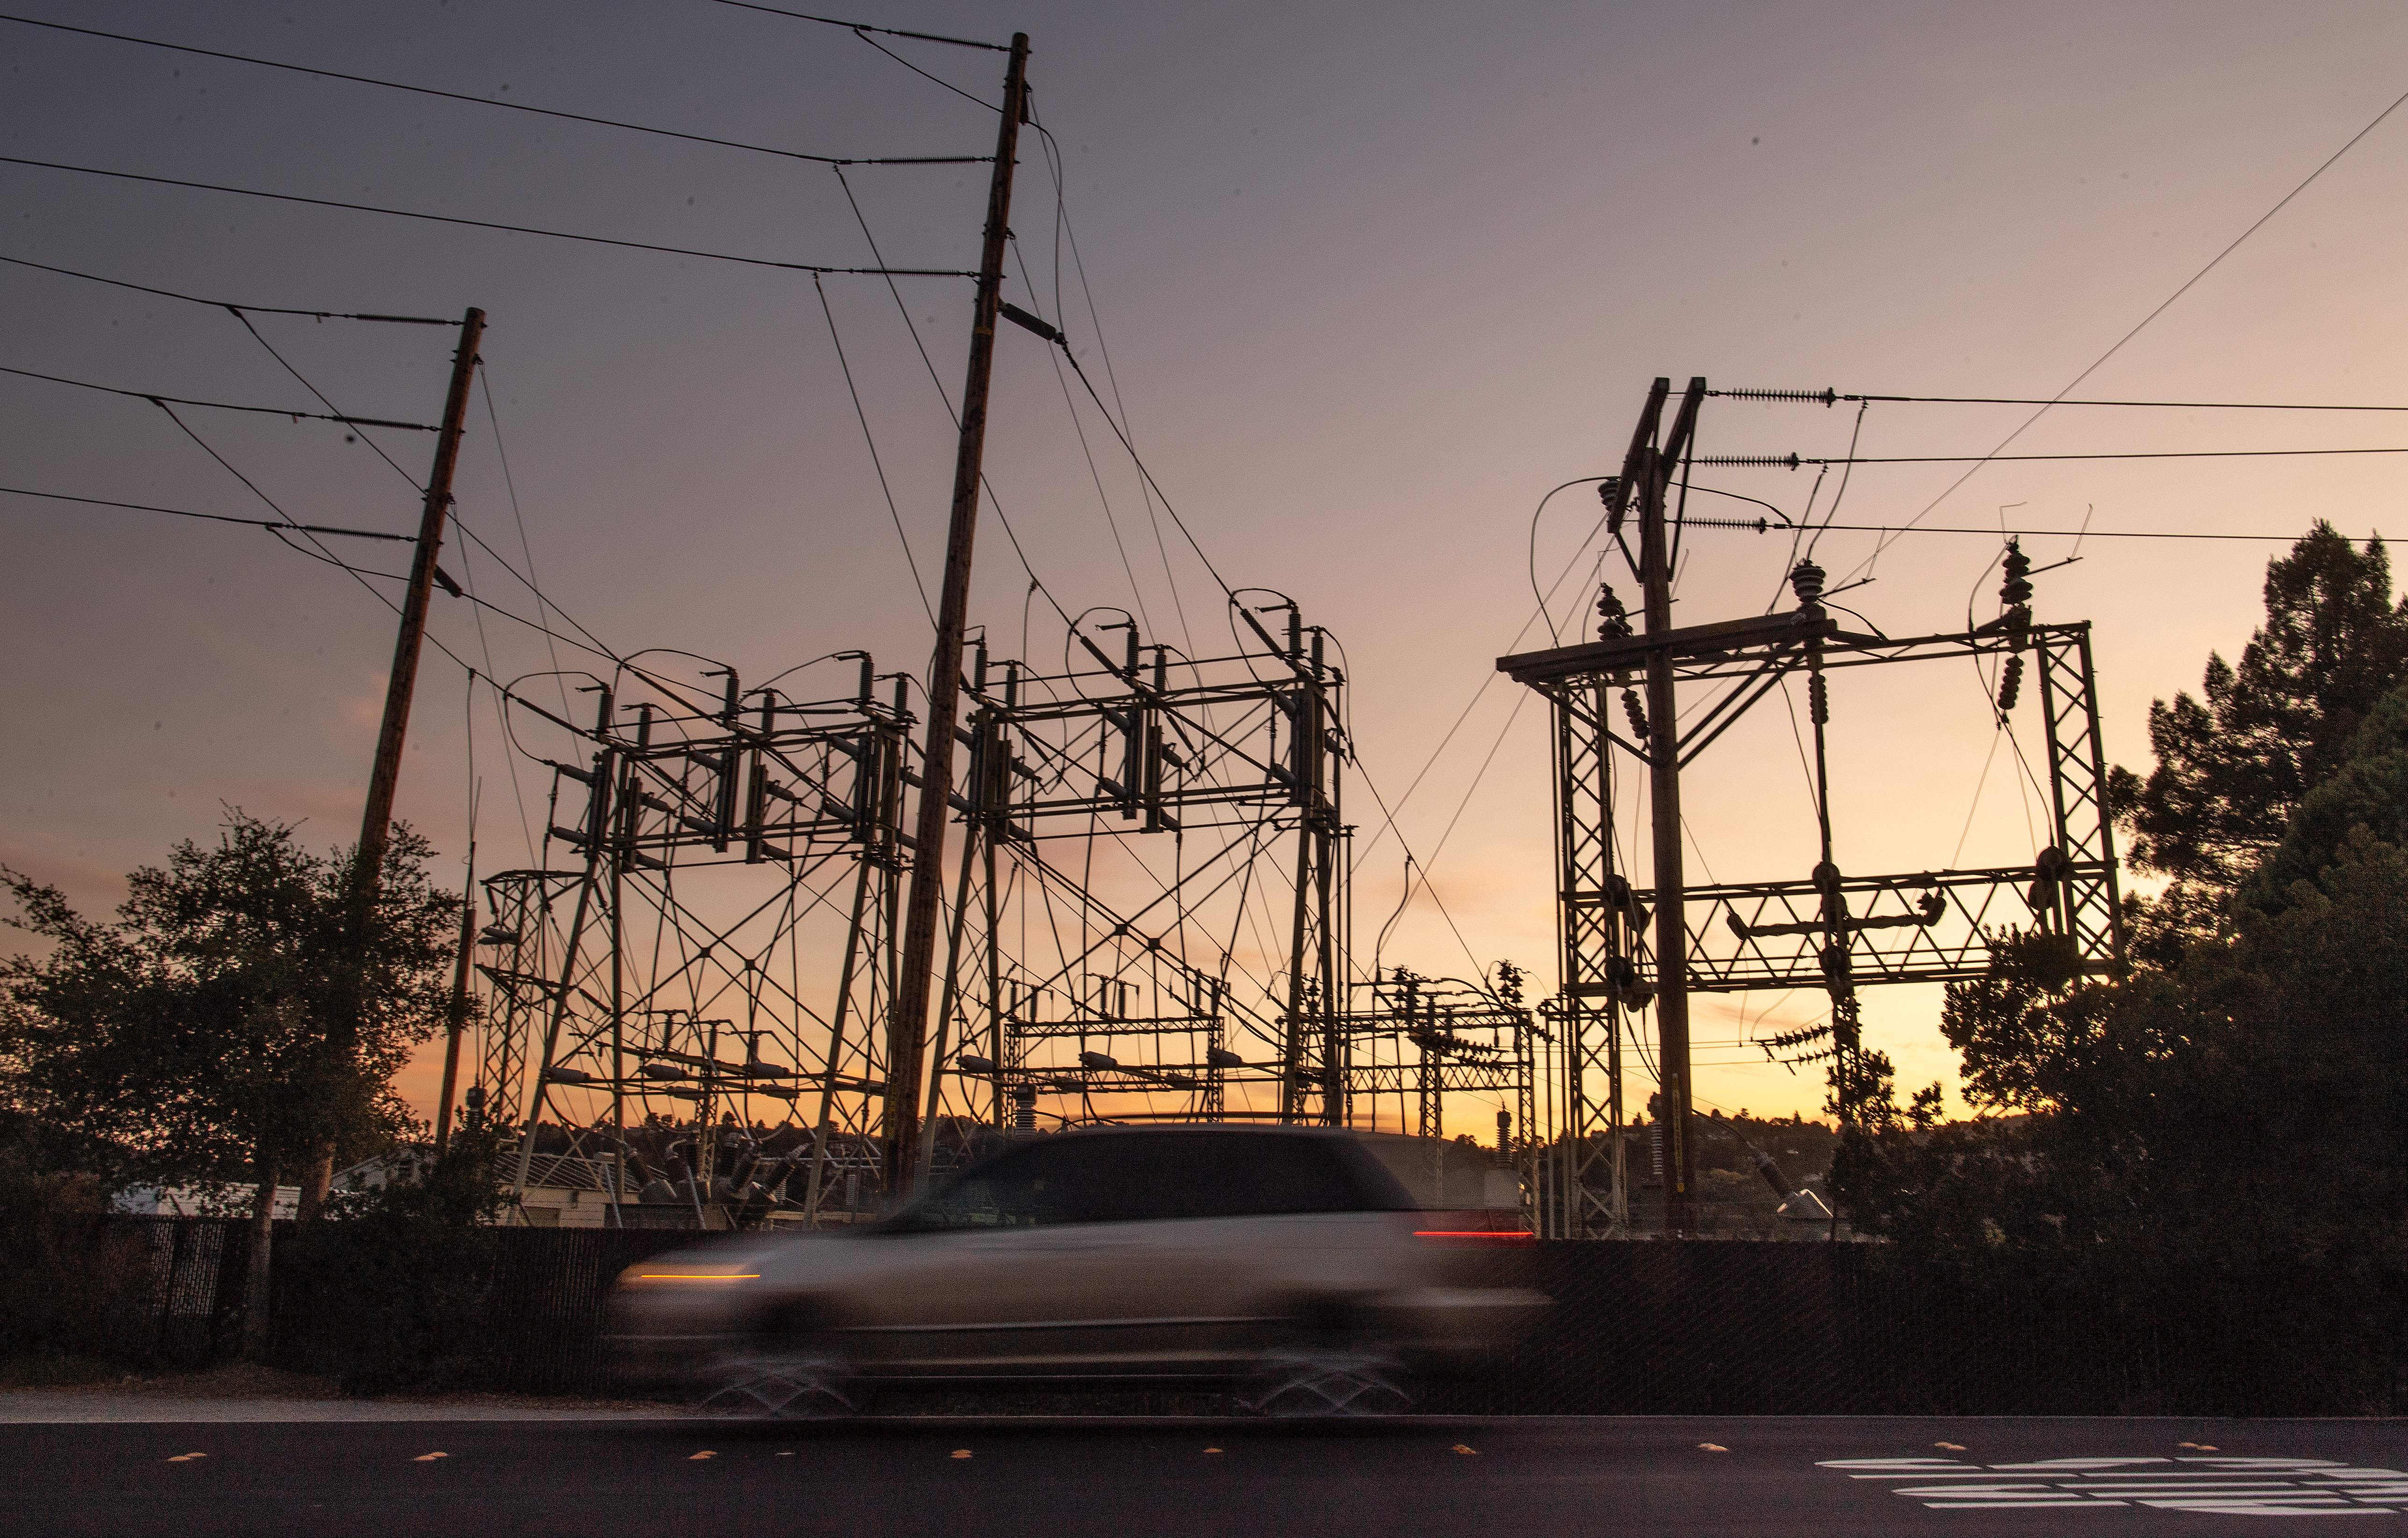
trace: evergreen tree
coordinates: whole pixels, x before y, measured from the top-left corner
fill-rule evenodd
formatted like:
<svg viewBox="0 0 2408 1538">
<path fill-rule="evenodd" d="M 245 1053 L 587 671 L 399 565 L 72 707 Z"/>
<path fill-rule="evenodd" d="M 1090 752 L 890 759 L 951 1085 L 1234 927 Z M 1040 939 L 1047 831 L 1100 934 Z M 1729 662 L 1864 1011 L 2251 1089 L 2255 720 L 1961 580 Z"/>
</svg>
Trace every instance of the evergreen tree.
<svg viewBox="0 0 2408 1538">
<path fill-rule="evenodd" d="M 2110 794 L 2130 840 L 2128 853 L 2135 868 L 2170 878 L 2163 895 L 2140 913 L 2141 960 L 2171 966 L 2184 944 L 2213 929 L 2234 891 L 2275 846 L 2309 790 L 2332 773 L 2376 701 L 2408 678 L 2408 604 L 2394 603 L 2386 548 L 2372 541 L 2362 552 L 2321 520 L 2287 554 L 2270 563 L 2264 585 L 2266 618 L 2234 665 L 2211 654 L 2199 698 L 2186 694 L 2152 703 L 2148 733 L 2157 766 L 2144 781 L 2119 767 L 2111 777 Z"/>
</svg>

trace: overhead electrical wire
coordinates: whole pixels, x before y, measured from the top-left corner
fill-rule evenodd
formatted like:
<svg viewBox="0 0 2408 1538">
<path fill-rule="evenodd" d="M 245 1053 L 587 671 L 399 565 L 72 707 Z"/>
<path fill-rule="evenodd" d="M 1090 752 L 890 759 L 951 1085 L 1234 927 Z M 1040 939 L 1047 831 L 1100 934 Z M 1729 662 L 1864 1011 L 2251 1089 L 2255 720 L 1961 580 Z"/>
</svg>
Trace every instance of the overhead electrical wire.
<svg viewBox="0 0 2408 1538">
<path fill-rule="evenodd" d="M 1071 616 L 1035 571 L 1025 551 L 982 469 L 979 482 L 1025 575 L 1067 625 L 1072 623 Z M 887 286 L 950 422 L 958 429 L 961 420 L 950 395 L 896 287 L 890 280 Z M 841 167 L 832 168 L 875 260 L 883 261 L 873 233 Z"/>
<path fill-rule="evenodd" d="M 2363 404 L 2319 404 L 2277 402 L 2184 401 L 2019 397 L 1979 397 L 1837 393 L 1739 389 L 1721 389 L 1705 392 L 1712 396 L 1748 400 L 1832 404 L 1840 402 L 1859 403 L 2023 405 L 2071 408 L 2083 407 L 2184 410 L 2261 410 L 2324 412 L 2408 412 L 2408 405 Z"/>
<path fill-rule="evenodd" d="M 2051 398 L 2051 405 L 2042 405 L 1994 446 L 1991 456 L 2000 455 L 2057 402 L 2068 396 L 2167 310 L 2174 305 L 2408 101 L 2408 92 L 2401 93 L 2337 149 L 2075 376 Z M 1906 523 L 1909 527 L 1919 523 L 1977 473 L 1986 460 L 1977 460 Z M 1897 536 L 1886 535 L 1877 541 L 1872 552 L 1847 575 L 1869 569 Z"/>
<path fill-rule="evenodd" d="M 793 262 L 706 251 L 371 205 L 0 154 L 0 163 L 121 180 L 415 220 L 783 270 L 853 276 L 976 278 L 976 272 L 967 269 L 852 267 Z"/>
<path fill-rule="evenodd" d="M 521 545 L 530 591 L 537 598 L 539 615 L 549 626 L 550 611 L 548 601 L 539 587 L 535 584 L 536 571 L 529 539 L 507 452 L 490 378 L 490 366 L 480 358 L 477 379 L 486 405 L 497 458 Z M 559 658 L 547 633 L 547 651 L 553 667 L 564 715 L 568 712 L 565 679 L 559 678 Z"/>
<path fill-rule="evenodd" d="M 1110 500 L 1082 420 L 1068 388 L 1068 379 L 1062 369 L 1059 352 L 1049 348 L 1048 354 L 1087 468 L 1096 490 L 1116 553 L 1130 584 L 1132 600 L 1137 605 L 1137 616 L 1148 634 L 1154 633 L 1154 627 Z M 1029 276 L 1018 241 L 1012 242 L 1012 255 L 1020 266 L 1023 284 L 1029 290 L 1032 302 L 1037 300 L 1036 287 Z M 1192 638 L 1187 643 L 1192 652 Z"/>
<path fill-rule="evenodd" d="M 1057 237 L 1054 246 L 1054 313 L 1067 317 L 1068 313 L 1060 292 L 1060 255 L 1067 246 L 1088 320 L 1121 422 L 1127 424 L 1131 420 L 1118 383 L 1105 331 L 1083 265 L 1067 199 L 1066 158 L 1057 140 L 1032 110 L 1029 121 L 1038 130 L 1054 190 Z M 1181 628 L 1182 641 L 1192 654 L 1196 646 L 1150 486 L 1140 482 L 1141 496 Z"/>
<path fill-rule="evenodd" d="M 148 504 L 108 499 L 11 486 L 0 486 L 2 494 L 168 515 L 271 529 L 283 528 L 303 532 L 397 542 L 414 542 L 414 536 L 330 525 L 282 523 Z"/>
<path fill-rule="evenodd" d="M 1831 466 L 1932 464 L 1973 464 L 2032 462 L 2138 460 L 2216 458 L 2377 455 L 2408 453 L 2408 445 L 2344 448 L 2183 451 L 1910 456 L 1870 456 L 1733 455 L 1700 457 L 1694 463 L 1706 467 L 1789 468 Z"/>
<path fill-rule="evenodd" d="M 79 388 L 154 403 L 284 417 L 294 421 L 311 420 L 357 426 L 379 426 L 403 430 L 432 432 L 437 430 L 430 424 L 300 410 L 281 408 L 183 398 L 145 391 L 116 387 L 0 365 L 0 373 Z"/>
<path fill-rule="evenodd" d="M 1057 333 L 1054 339 L 1057 348 L 1082 383 L 1101 416 L 1111 428 L 1142 478 L 1216 583 L 1226 596 L 1234 597 L 1235 590 L 1230 587 L 1154 476 L 1135 446 L 1096 391 L 1064 338 Z"/>
<path fill-rule="evenodd" d="M 399 323 L 452 324 L 456 323 L 430 318 L 326 311 L 282 307 L 251 306 L 206 299 L 193 295 L 20 259 L 0 257 L 1 261 L 229 311 L 258 344 L 328 410 L 327 413 L 294 412 L 280 409 L 229 406 L 224 403 L 192 401 L 100 386 L 24 370 L 6 370 L 50 381 L 72 384 L 143 399 L 160 407 L 181 430 L 280 514 L 283 511 L 259 487 L 222 458 L 168 408 L 174 404 L 252 411 L 367 426 L 377 425 L 413 430 L 431 430 L 419 424 L 354 417 L 342 413 L 330 397 L 305 376 L 251 324 L 249 317 L 253 314 L 287 314 L 317 319 L 351 319 Z M 265 528 L 299 553 L 341 568 L 357 579 L 392 574 L 366 571 L 341 560 L 313 537 L 320 534 L 415 543 L 415 536 L 297 523 L 243 519 L 228 515 L 37 491 L 28 488 L 0 488 L 22 496 L 146 511 Z M 617 662 L 617 655 L 594 638 L 591 645 L 559 634 L 549 625 L 549 612 L 541 623 L 528 621 L 522 616 L 483 600 L 470 590 L 462 593 L 480 613 L 479 629 L 482 640 L 481 611 L 488 610 L 545 634 L 548 645 L 563 640 L 581 651 Z M 528 577 L 521 577 L 499 553 L 492 551 L 465 522 L 460 521 L 454 509 L 454 522 L 467 538 L 481 546 L 534 593 L 541 611 L 555 608 Z M 364 436 L 360 438 L 417 492 L 423 495 L 423 488 L 372 438 Z M 315 551 L 304 549 L 283 536 L 287 530 L 311 536 L 311 543 L 319 547 Z M 437 647 L 462 666 L 473 681 L 479 670 L 451 653 L 437 640 Z M 486 680 L 493 681 L 488 647 Z M 379 598 L 392 608 L 391 600 L 378 593 Z M 576 621 L 563 611 L 563 618 L 575 625 Z M 495 417 L 497 449 L 499 444 L 498 421 Z M 511 494 L 515 512 L 516 505 L 514 486 Z"/>
<path fill-rule="evenodd" d="M 864 435 L 870 457 L 919 599 L 933 629 L 939 624 L 890 486 L 822 280 L 816 273 L 811 279 L 847 387 Z"/>
<path fill-rule="evenodd" d="M 990 162 L 993 156 L 841 157 L 804 152 L 450 91 L 122 34 L 0 13 L 0 21 L 251 65 L 588 124 L 813 163 L 853 165 L 960 165 Z"/>
<path fill-rule="evenodd" d="M 1553 629 L 1551 608 L 1553 597 L 1581 563 L 1581 554 L 1605 527 L 1609 517 L 1602 511 L 1576 547 L 1576 551 L 1506 647 L 1509 654 L 1543 620 L 1549 623 L 1552 641 L 1560 638 Z M 1492 669 L 1485 673 L 1462 710 L 1397 803 L 1400 810 L 1409 800 L 1499 674 Z M 1360 844 L 1349 870 L 1356 869 L 1374 848 L 1395 829 L 1391 821 Z M 1588 477 L 1569 482 L 1548 492 L 1549 498 L 1568 486 L 1602 481 L 1604 477 Z"/>
<path fill-rule="evenodd" d="M 1834 531 L 1930 535 L 1973 535 L 1990 538 L 2062 538 L 2260 542 L 2292 542 L 2302 537 L 2298 534 L 2229 533 L 2203 531 L 2127 531 L 2088 529 L 1995 528 L 1956 525 L 1829 525 Z M 1717 522 L 1703 526 L 1761 532 L 1784 532 L 1780 525 Z M 2354 543 L 2385 545 L 2408 543 L 2408 539 L 2371 534 L 2349 537 Z"/>
<path fill-rule="evenodd" d="M 1008 45 L 915 31 L 889 28 L 788 9 L 758 3 L 753 0 L 714 0 L 719 4 L 839 28 L 859 34 L 871 33 L 989 51 L 1009 52 Z"/>
<path fill-rule="evenodd" d="M 997 104 L 990 103 L 972 93 L 943 79 L 877 42 L 864 31 L 856 30 L 856 36 L 861 41 L 911 72 L 990 111 L 1000 113 L 1001 108 Z"/>
<path fill-rule="evenodd" d="M 287 512 L 255 482 L 223 456 L 177 414 L 172 407 L 161 401 L 158 408 L 201 450 L 250 490 L 259 500 L 278 514 L 280 525 L 270 531 L 277 538 L 292 545 L 282 531 L 283 525 L 301 529 L 325 561 L 341 568 L 380 602 L 398 614 L 401 609 L 389 597 L 376 589 L 361 571 L 343 561 Z M 476 669 L 437 638 L 430 634 L 424 639 L 457 665 L 473 674 Z"/>
<path fill-rule="evenodd" d="M 336 311 L 250 305 L 216 300 L 17 257 L 0 256 L 0 264 L 22 266 L 216 309 L 222 309 L 241 313 L 299 316 L 322 321 L 335 319 L 374 323 L 451 326 L 458 322 L 443 318 Z"/>
<path fill-rule="evenodd" d="M 512 612 L 486 603 L 466 593 L 472 602 L 597 656 L 607 658 L 622 667 L 630 667 L 629 661 L 538 588 L 531 573 L 520 573 L 506 555 L 487 542 L 466 517 L 455 500 L 451 510 L 451 522 L 464 538 L 482 550 L 535 597 L 544 623 L 530 622 Z M 308 378 L 239 313 L 236 317 L 250 336 L 330 411 L 338 410 L 329 395 Z M 416 493 L 423 496 L 425 488 L 374 440 L 363 437 L 362 440 Z M 551 613 L 558 613 L 562 620 L 586 637 L 584 642 L 558 635 L 548 625 Z M 676 686 L 638 668 L 637 674 L 672 697 L 683 699 Z M 495 424 L 498 445 L 498 420 L 488 390 L 487 405 Z M 523 518 L 520 523 L 523 546 L 525 542 Z M 511 493 L 514 513 L 516 507 L 514 486 Z M 481 371 L 483 365 L 480 357 L 477 365 Z"/>
</svg>

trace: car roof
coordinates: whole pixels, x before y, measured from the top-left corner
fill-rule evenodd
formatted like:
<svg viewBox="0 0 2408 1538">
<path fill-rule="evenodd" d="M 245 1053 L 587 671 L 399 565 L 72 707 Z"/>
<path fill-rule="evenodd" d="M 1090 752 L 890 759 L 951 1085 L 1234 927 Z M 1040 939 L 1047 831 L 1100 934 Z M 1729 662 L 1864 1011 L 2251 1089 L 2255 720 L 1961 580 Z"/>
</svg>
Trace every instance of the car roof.
<svg viewBox="0 0 2408 1538">
<path fill-rule="evenodd" d="M 1069 1128 L 1036 1135 L 1047 1138 L 1106 1138 L 1158 1132 L 1204 1133 L 1214 1135 L 1263 1135 L 1356 1141 L 1357 1135 L 1349 1129 L 1321 1126 L 1271 1123 L 1187 1122 L 1166 1122 L 1158 1123 L 1094 1125 Z"/>
</svg>

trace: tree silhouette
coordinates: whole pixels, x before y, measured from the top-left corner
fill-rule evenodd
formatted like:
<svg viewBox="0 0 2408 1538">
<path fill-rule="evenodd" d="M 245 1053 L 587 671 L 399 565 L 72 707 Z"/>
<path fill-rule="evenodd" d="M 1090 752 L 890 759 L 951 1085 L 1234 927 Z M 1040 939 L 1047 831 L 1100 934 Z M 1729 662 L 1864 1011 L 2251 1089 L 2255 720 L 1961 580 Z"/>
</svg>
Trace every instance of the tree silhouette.
<svg viewBox="0 0 2408 1538">
<path fill-rule="evenodd" d="M 394 829 L 366 936 L 365 1006 L 355 1047 L 340 1054 L 327 1047 L 324 1020 L 349 982 L 348 851 L 322 857 L 298 844 L 293 826 L 229 810 L 214 846 L 179 842 L 165 866 L 137 869 L 113 921 L 81 917 L 58 890 L 0 866 L 0 884 L 17 898 L 21 913 L 3 922 L 49 942 L 48 954 L 0 960 L 0 1085 L 18 1108 L 126 1150 L 128 1175 L 165 1181 L 250 1173 L 257 1183 L 247 1340 L 264 1346 L 273 1194 L 280 1175 L 294 1172 L 311 1150 L 330 1145 L 362 1153 L 408 1123 L 390 1083 L 411 1048 L 441 1028 L 449 1004 L 448 971 L 460 898 L 433 888 L 423 868 L 431 847 L 405 826 Z"/>
</svg>

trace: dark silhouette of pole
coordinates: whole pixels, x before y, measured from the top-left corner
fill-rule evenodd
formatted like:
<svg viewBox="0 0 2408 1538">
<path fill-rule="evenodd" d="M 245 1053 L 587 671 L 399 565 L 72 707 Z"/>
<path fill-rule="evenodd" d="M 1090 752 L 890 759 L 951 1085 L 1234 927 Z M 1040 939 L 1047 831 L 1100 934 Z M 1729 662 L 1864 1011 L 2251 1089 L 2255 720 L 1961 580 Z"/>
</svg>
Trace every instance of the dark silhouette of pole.
<svg viewBox="0 0 2408 1538">
<path fill-rule="evenodd" d="M 328 1053 L 337 1070 L 348 1064 L 357 1042 L 361 1010 L 365 1007 L 365 949 L 391 827 L 393 810 L 444 525 L 452 501 L 452 485 L 485 314 L 473 307 L 464 315 L 406 592 L 349 896 L 352 942 L 358 949 L 345 999 L 329 1022 Z M 332 1147 L 322 1149 L 304 1173 L 300 1216 L 314 1218 L 331 1184 Z"/>
<path fill-rule="evenodd" d="M 485 319 L 482 309 L 469 309 L 463 321 L 402 611 L 359 845 L 360 858 L 353 871 L 357 898 L 373 898 L 390 833 L 391 821 L 437 559 L 452 496 L 452 486 L 476 360 Z"/>
<path fill-rule="evenodd" d="M 1689 1124 L 1692 1098 L 1685 946 L 1686 941 L 1683 838 L 1679 797 L 1679 730 L 1671 652 L 1662 648 L 1647 654 L 1647 711 L 1652 728 L 1649 755 L 1656 933 L 1656 1019 L 1663 1111 L 1665 1228 L 1670 1235 L 1694 1231 L 1695 1157 Z M 1659 447 L 1633 445 L 1644 467 L 1640 479 L 1641 559 L 1644 598 L 1644 636 L 1656 638 L 1671 629 L 1671 603 L 1666 495 L 1672 472 L 1685 453 L 1705 389 L 1704 379 L 1691 380 L 1671 429 Z M 1651 426 L 1669 390 L 1669 381 L 1657 380 L 1651 393 L 1647 416 Z"/>
<path fill-rule="evenodd" d="M 435 1136 L 435 1150 L 439 1157 L 448 1146 L 466 1012 L 467 982 L 473 956 L 477 907 L 475 879 L 475 845 L 472 839 L 468 851 L 459 941 L 446 1029 L 446 1045 Z"/>
<path fill-rule="evenodd" d="M 960 437 L 936 640 L 928 688 L 928 711 L 899 979 L 890 1011 L 883 1131 L 886 1188 L 890 1200 L 907 1193 L 918 1171 L 918 1097 L 938 938 L 944 844 L 952 794 L 954 740 L 990 385 L 1018 130 L 1025 109 L 1026 34 L 1014 34 L 1010 48 L 974 307 L 974 321 L 960 421 Z"/>
</svg>

